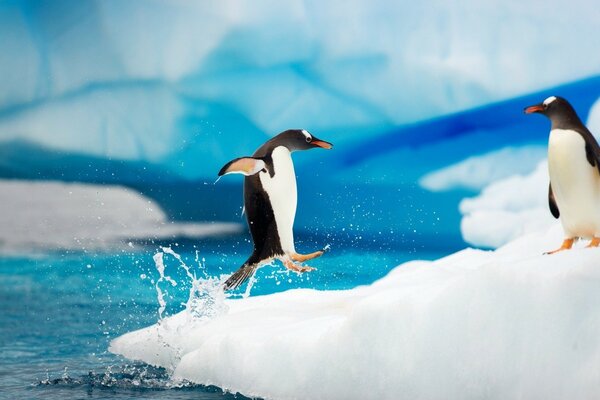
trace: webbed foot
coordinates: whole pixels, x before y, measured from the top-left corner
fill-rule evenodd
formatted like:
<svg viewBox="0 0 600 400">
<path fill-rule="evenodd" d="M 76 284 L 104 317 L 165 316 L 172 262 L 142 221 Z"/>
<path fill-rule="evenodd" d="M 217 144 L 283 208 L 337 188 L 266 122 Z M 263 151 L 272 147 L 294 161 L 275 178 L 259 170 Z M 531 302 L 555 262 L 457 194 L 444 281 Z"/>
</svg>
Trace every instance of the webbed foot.
<svg viewBox="0 0 600 400">
<path fill-rule="evenodd" d="M 306 272 L 315 270 L 315 268 L 307 266 L 303 266 L 295 263 L 295 262 L 288 258 L 283 258 L 285 259 L 281 259 L 281 260 L 285 267 L 289 269 L 290 270 L 297 272 Z"/>
<path fill-rule="evenodd" d="M 570 239 L 565 239 L 562 244 L 561 247 L 552 251 L 546 252 L 543 254 L 554 254 L 562 251 L 571 249 L 572 246 L 574 242 L 574 238 L 568 238 Z"/>
</svg>

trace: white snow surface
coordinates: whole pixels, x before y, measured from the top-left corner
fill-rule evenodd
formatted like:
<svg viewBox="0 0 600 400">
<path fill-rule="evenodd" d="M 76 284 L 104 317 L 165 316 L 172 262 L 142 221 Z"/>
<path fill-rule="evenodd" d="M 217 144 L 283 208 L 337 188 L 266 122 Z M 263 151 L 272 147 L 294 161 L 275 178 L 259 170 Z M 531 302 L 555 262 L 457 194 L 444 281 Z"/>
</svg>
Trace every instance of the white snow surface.
<svg viewBox="0 0 600 400">
<path fill-rule="evenodd" d="M 241 225 L 229 223 L 170 223 L 158 204 L 128 188 L 117 186 L 9 180 L 0 180 L 0 252 L 15 252 L 36 250 L 113 248 L 127 245 L 127 241 L 141 239 L 164 239 L 178 237 L 187 237 L 192 238 L 235 233 L 241 229 Z"/>
<path fill-rule="evenodd" d="M 443 191 L 458 188 L 476 190 L 480 190 L 494 182 L 518 174 L 530 173 L 546 156 L 546 147 L 539 145 L 527 145 L 518 147 L 507 147 L 484 154 L 472 156 L 457 163 L 429 173 L 420 179 L 419 183 L 423 188 L 433 191 Z"/>
<path fill-rule="evenodd" d="M 556 222 L 549 230 L 523 237 L 495 251 L 467 249 L 433 262 L 415 261 L 401 265 L 373 284 L 342 291 L 293 290 L 276 294 L 225 301 L 224 311 L 211 319 L 193 322 L 186 310 L 164 320 L 159 324 L 126 334 L 112 341 L 110 352 L 170 369 L 176 381 L 183 379 L 269 399 L 398 399 L 596 399 L 600 390 L 600 314 L 596 311 L 600 300 L 600 249 L 584 249 L 579 245 L 571 251 L 548 256 L 541 253 L 560 244 L 562 233 Z"/>
<path fill-rule="evenodd" d="M 516 175 L 491 184 L 475 197 L 463 199 L 459 205 L 460 211 L 463 215 L 461 222 L 461 230 L 464 240 L 476 246 L 497 248 L 525 234 L 535 232 L 549 227 L 556 221 L 549 211 L 548 204 L 548 188 L 549 182 L 547 166 L 547 161 L 543 160 L 532 173 L 525 175 Z"/>
</svg>

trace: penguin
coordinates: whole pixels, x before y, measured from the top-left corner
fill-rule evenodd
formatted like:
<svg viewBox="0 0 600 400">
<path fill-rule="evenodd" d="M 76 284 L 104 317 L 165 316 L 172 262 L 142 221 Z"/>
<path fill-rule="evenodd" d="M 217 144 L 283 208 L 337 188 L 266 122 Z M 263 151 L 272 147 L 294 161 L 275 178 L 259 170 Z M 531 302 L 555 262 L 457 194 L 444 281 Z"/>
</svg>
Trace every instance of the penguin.
<svg viewBox="0 0 600 400">
<path fill-rule="evenodd" d="M 224 165 L 218 173 L 219 177 L 228 174 L 235 173 L 244 174 L 244 205 L 247 221 L 253 242 L 253 252 L 246 262 L 225 281 L 224 290 L 235 289 L 250 277 L 261 266 L 275 259 L 281 261 L 286 268 L 298 272 L 310 271 L 314 268 L 298 264 L 322 256 L 324 249 L 308 254 L 298 254 L 294 248 L 293 227 L 297 204 L 297 191 L 296 178 L 291 153 L 300 150 L 307 150 L 316 148 L 331 149 L 333 145 L 314 136 L 306 130 L 294 129 L 282 132 L 259 147 L 251 157 L 236 158 Z"/>
<path fill-rule="evenodd" d="M 538 113 L 550 118 L 551 126 L 548 145 L 548 168 L 550 180 L 548 195 L 548 202 L 551 213 L 556 219 L 560 218 L 565 237 L 561 246 L 557 249 L 546 253 L 551 254 L 570 249 L 575 241 L 581 238 L 591 239 L 587 247 L 597 247 L 600 243 L 600 147 L 592 134 L 581 121 L 574 109 L 566 99 L 556 96 L 550 96 L 541 103 L 524 108 L 525 114 Z"/>
</svg>

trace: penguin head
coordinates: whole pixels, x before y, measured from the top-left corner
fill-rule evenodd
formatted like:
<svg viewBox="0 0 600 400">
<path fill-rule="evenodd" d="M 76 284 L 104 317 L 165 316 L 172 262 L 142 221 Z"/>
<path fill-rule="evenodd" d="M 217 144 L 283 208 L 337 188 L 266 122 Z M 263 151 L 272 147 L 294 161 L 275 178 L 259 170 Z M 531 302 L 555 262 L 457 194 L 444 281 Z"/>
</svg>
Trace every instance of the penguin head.
<svg viewBox="0 0 600 400">
<path fill-rule="evenodd" d="M 321 140 L 314 136 L 306 130 L 302 129 L 292 129 L 282 132 L 270 140 L 273 147 L 284 146 L 291 152 L 298 150 L 307 150 L 317 148 L 331 149 L 333 146 L 331 143 Z"/>
<path fill-rule="evenodd" d="M 527 107 L 523 110 L 526 114 L 537 113 L 544 115 L 553 121 L 573 119 L 574 115 L 576 118 L 576 112 L 568 101 L 562 97 L 554 96 L 550 96 L 541 103 Z"/>
</svg>

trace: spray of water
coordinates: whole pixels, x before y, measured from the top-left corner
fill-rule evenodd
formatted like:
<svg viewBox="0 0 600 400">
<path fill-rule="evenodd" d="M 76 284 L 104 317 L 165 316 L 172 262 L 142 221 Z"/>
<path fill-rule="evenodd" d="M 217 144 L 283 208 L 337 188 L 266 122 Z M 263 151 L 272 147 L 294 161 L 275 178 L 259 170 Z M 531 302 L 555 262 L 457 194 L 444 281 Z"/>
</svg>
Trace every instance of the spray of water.
<svg viewBox="0 0 600 400">
<path fill-rule="evenodd" d="M 227 307 L 225 303 L 225 294 L 222 288 L 221 282 L 221 278 L 209 277 L 206 272 L 203 258 L 201 261 L 198 251 L 196 254 L 196 268 L 188 266 L 181 256 L 174 251 L 171 247 L 162 247 L 160 251 L 154 255 L 154 261 L 160 277 L 156 284 L 159 306 L 159 319 L 162 320 L 162 315 L 166 307 L 166 302 L 158 284 L 163 281 L 169 281 L 174 287 L 176 283 L 169 277 L 165 273 L 164 256 L 168 255 L 172 257 L 178 262 L 178 266 L 183 269 L 189 281 L 190 288 L 187 302 L 185 304 L 185 310 L 191 322 L 196 322 L 211 319 L 227 312 Z"/>
<path fill-rule="evenodd" d="M 170 348 L 169 354 L 172 356 L 167 369 L 170 373 L 178 363 L 181 356 L 181 349 L 172 345 L 173 341 L 168 339 L 172 334 L 180 335 L 184 330 L 191 329 L 198 323 L 214 318 L 227 312 L 228 308 L 225 302 L 225 294 L 222 287 L 222 279 L 208 276 L 205 269 L 204 259 L 201 260 L 197 251 L 195 256 L 196 266 L 190 266 L 170 247 L 162 247 L 153 257 L 155 265 L 160 277 L 155 284 L 159 306 L 158 312 L 159 318 L 156 328 L 160 343 L 166 348 Z M 161 283 L 164 287 L 163 281 L 175 287 L 178 283 L 167 275 L 165 261 L 166 257 L 171 257 L 177 261 L 178 267 L 184 271 L 190 287 L 187 301 L 183 304 L 185 308 L 184 312 L 186 317 L 184 323 L 175 323 L 168 318 L 164 318 L 164 313 L 167 306 L 165 294 L 161 288 Z"/>
<path fill-rule="evenodd" d="M 165 274 L 165 268 L 163 258 L 164 253 L 160 252 L 153 256 L 156 268 L 159 273 L 159 278 L 156 282 L 155 286 L 157 293 L 157 297 L 159 305 L 158 316 L 159 314 L 159 321 L 163 319 L 163 314 L 166 308 L 166 302 L 164 298 L 164 294 L 160 286 L 163 281 L 167 281 L 169 283 L 173 286 L 176 286 L 177 284 L 174 280 Z"/>
</svg>

